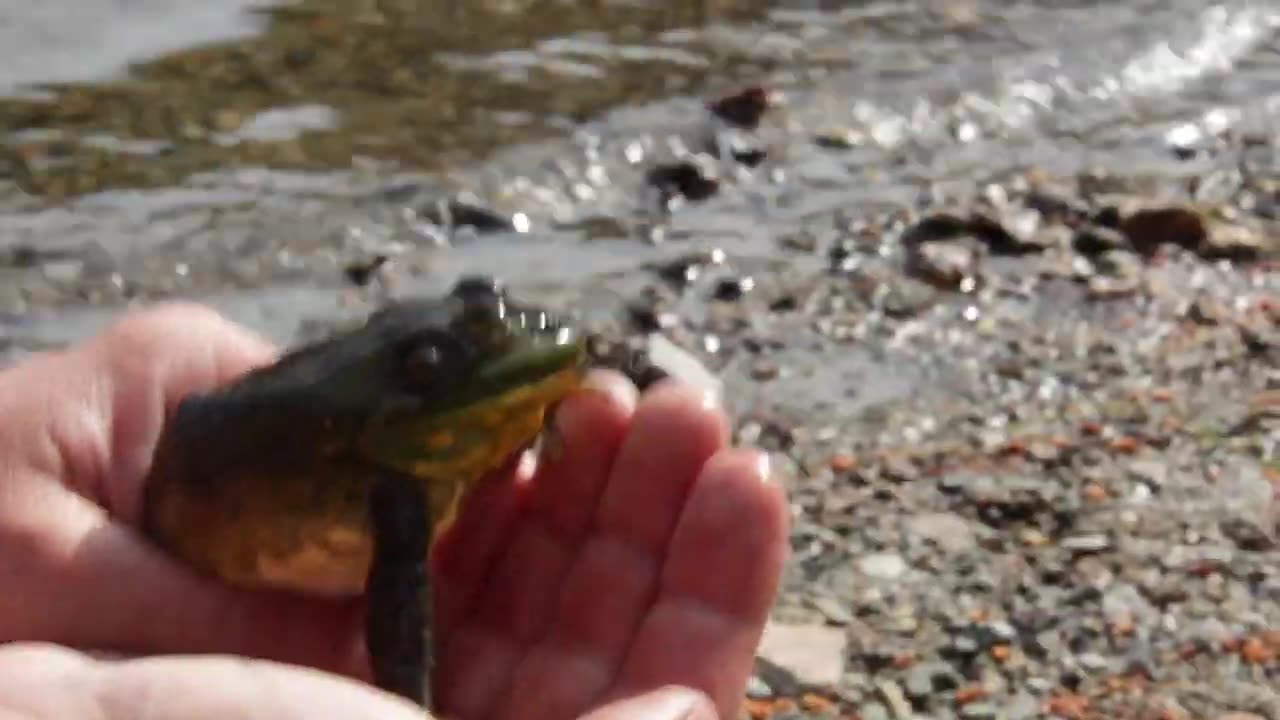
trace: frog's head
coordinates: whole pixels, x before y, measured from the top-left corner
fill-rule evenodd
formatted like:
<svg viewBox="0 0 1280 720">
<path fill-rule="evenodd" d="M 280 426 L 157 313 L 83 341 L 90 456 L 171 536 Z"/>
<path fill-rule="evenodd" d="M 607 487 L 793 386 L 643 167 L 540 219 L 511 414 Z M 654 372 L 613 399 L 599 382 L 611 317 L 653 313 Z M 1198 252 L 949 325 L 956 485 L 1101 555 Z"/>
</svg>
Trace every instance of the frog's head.
<svg viewBox="0 0 1280 720">
<path fill-rule="evenodd" d="M 366 340 L 353 347 L 363 358 L 358 364 L 364 374 L 376 367 L 376 379 L 361 384 L 367 392 L 380 385 L 381 405 L 368 418 L 359 443 L 363 453 L 425 479 L 470 481 L 498 465 L 538 436 L 547 411 L 578 386 L 585 364 L 585 346 L 580 334 L 544 309 L 515 301 L 490 277 L 465 277 L 444 297 L 399 301 L 380 310 L 370 318 L 362 333 Z"/>
<path fill-rule="evenodd" d="M 508 402 L 513 396 L 528 397 L 546 380 L 581 368 L 585 349 L 576 331 L 545 309 L 513 301 L 492 277 L 473 276 L 460 279 L 448 294 L 440 298 L 403 300 L 382 308 L 370 317 L 366 328 L 378 341 L 378 352 L 387 354 L 395 366 L 394 377 L 414 413 L 452 414 L 478 411 Z"/>
</svg>

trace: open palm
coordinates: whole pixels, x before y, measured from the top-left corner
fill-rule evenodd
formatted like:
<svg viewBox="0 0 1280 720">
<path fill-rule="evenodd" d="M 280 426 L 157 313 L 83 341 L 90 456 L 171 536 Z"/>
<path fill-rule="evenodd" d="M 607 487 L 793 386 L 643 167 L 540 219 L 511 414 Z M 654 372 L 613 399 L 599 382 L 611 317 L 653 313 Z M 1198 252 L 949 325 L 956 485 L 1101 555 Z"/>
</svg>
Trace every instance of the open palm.
<svg viewBox="0 0 1280 720">
<path fill-rule="evenodd" d="M 477 490 L 438 547 L 434 560 L 437 658 L 433 695 L 444 715 L 460 718 L 629 718 L 628 704 L 668 685 L 688 686 L 709 695 L 722 718 L 734 716 L 785 555 L 786 506 L 758 453 L 728 448 L 725 417 L 691 388 L 669 382 L 635 400 L 634 389 L 617 375 L 599 374 L 591 391 L 568 399 L 557 415 L 561 451 L 512 477 L 493 477 Z M 360 652 L 360 603 L 240 591 L 193 574 L 153 548 L 134 531 L 142 477 L 166 413 L 184 394 L 219 384 L 270 358 L 273 350 L 210 312 L 190 306 L 172 306 L 137 314 L 90 344 L 0 373 L 0 415 L 28 420 L 0 427 L 0 577 L 19 592 L 0 593 L 0 641 L 41 641 L 146 654 L 205 653 L 265 658 L 367 679 L 367 664 Z M 146 661 L 123 670 L 130 688 L 149 687 L 152 706 L 170 696 L 189 710 L 206 698 L 224 717 L 237 697 L 264 717 L 313 717 L 316 706 L 345 717 L 383 716 L 394 699 L 297 679 L 303 671 L 255 664 L 185 657 Z M 40 706 L 72 695 L 38 691 L 41 678 L 29 678 L 33 658 L 48 650 L 10 646 L 0 653 L 0 678 L 9 670 L 29 674 L 15 690 Z M 114 696 L 128 718 L 132 693 Z M 282 677 L 265 695 L 262 677 Z M 71 677 L 63 666 L 44 681 Z M 0 679 L 0 710 L 5 710 L 6 684 Z"/>
<path fill-rule="evenodd" d="M 442 649 L 437 695 L 443 709 L 462 718 L 572 718 L 601 702 L 669 684 L 691 684 L 709 693 L 727 717 L 740 699 L 779 572 L 785 535 L 781 497 L 775 486 L 760 482 L 765 471 L 756 452 L 727 451 L 723 414 L 706 406 L 691 388 L 668 383 L 647 393 L 634 411 L 615 394 L 582 394 L 567 402 L 557 417 L 564 449 L 535 472 L 529 484 L 487 486 L 460 518 L 456 533 L 443 544 L 439 565 L 438 623 Z"/>
</svg>

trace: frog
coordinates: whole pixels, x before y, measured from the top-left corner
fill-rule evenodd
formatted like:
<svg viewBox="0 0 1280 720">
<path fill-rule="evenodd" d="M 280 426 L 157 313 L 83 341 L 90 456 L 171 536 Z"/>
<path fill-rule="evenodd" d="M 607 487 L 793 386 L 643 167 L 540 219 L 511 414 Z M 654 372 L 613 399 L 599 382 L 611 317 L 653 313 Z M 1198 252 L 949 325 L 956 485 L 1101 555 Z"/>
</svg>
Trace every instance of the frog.
<svg viewBox="0 0 1280 720">
<path fill-rule="evenodd" d="M 430 674 L 433 666 L 430 552 L 452 524 L 469 491 L 548 437 L 553 411 L 580 386 L 589 366 L 586 339 L 561 315 L 515 299 L 493 275 L 463 275 L 443 294 L 390 300 L 360 321 L 289 349 L 275 360 L 219 387 L 185 396 L 164 421 L 143 488 L 142 532 L 159 547 L 199 573 L 241 588 L 280 590 L 323 596 L 365 596 L 365 643 L 374 686 L 431 710 Z"/>
</svg>

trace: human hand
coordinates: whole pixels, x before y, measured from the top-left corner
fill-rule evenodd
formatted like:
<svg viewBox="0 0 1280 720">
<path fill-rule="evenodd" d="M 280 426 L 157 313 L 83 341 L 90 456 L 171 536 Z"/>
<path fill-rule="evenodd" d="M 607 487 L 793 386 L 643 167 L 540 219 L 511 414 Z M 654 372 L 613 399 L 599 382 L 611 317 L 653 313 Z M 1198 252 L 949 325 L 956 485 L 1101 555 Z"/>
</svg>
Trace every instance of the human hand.
<svg viewBox="0 0 1280 720">
<path fill-rule="evenodd" d="M 564 453 L 515 478 L 493 479 L 477 490 L 436 555 L 437 702 L 449 716 L 559 718 L 672 717 L 711 698 L 722 717 L 735 711 L 785 554 L 786 521 L 783 499 L 756 453 L 728 449 L 724 416 L 681 385 L 656 388 L 637 404 L 633 387 L 615 375 L 601 374 L 593 385 L 603 392 L 579 394 L 557 413 Z M 205 309 L 178 304 L 137 313 L 89 343 L 0 372 L 0 563 L 0 641 L 28 640 L 145 654 L 196 653 L 266 658 L 294 667 L 223 657 L 171 657 L 102 661 L 56 649 L 15 645 L 0 650 L 0 710 L 47 711 L 49 702 L 86 703 L 109 717 L 134 717 L 143 701 L 166 716 L 199 717 L 247 711 L 267 717 L 314 717 L 318 710 L 344 717 L 420 717 L 420 712 L 371 688 L 296 665 L 367 679 L 359 602 L 239 590 L 195 574 L 149 545 L 135 530 L 142 480 L 166 414 L 186 393 L 219 385 L 274 356 L 273 348 Z"/>
</svg>

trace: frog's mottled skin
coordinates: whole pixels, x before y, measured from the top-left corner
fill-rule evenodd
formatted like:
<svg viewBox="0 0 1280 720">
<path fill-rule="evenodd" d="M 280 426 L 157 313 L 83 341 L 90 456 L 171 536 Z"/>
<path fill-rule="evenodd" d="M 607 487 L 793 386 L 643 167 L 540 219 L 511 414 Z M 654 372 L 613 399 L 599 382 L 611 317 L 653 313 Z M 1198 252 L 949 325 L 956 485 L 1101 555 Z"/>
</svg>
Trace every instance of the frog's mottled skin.
<svg viewBox="0 0 1280 720">
<path fill-rule="evenodd" d="M 157 542 L 194 567 L 237 585 L 342 595 L 368 592 L 369 648 L 378 685 L 424 703 L 429 609 L 425 563 L 430 542 L 450 521 L 467 488 L 529 445 L 542 430 L 546 412 L 579 384 L 586 354 L 580 339 L 539 310 L 513 304 L 490 278 L 464 279 L 445 297 L 397 302 L 375 313 L 361 326 L 300 349 L 220 390 L 184 399 L 168 423 L 157 447 L 144 498 L 144 529 Z"/>
</svg>

